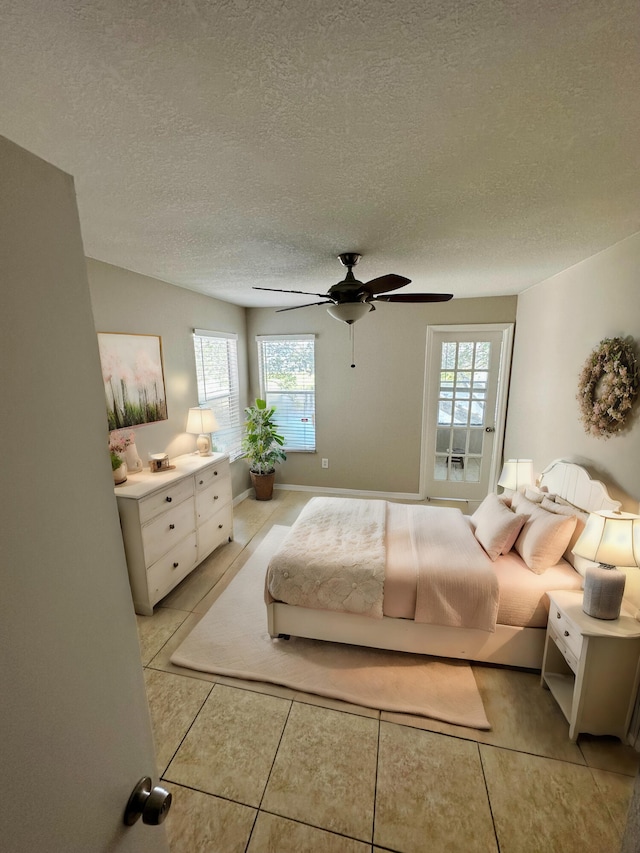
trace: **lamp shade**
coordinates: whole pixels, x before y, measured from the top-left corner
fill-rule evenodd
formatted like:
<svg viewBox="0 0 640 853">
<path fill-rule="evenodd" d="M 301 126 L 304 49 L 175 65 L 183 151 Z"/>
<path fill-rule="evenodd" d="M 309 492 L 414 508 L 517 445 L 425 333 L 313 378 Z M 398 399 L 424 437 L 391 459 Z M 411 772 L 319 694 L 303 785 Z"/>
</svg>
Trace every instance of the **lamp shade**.
<svg viewBox="0 0 640 853">
<path fill-rule="evenodd" d="M 498 483 L 501 487 L 515 491 L 527 485 L 531 485 L 534 481 L 533 474 L 533 463 L 531 459 L 508 459 L 504 464 Z"/>
<path fill-rule="evenodd" d="M 370 304 L 363 302 L 349 302 L 330 306 L 326 309 L 330 315 L 335 318 L 350 325 L 362 317 L 372 309 Z"/>
<path fill-rule="evenodd" d="M 218 425 L 213 412 L 210 408 L 203 408 L 195 407 L 189 409 L 186 430 L 189 433 L 197 434 L 198 438 L 196 442 L 197 449 L 201 456 L 208 456 L 212 455 L 212 444 L 210 434 L 219 429 Z"/>
<path fill-rule="evenodd" d="M 186 432 L 193 434 L 209 434 L 219 429 L 218 425 L 212 409 L 195 407 L 189 409 L 186 430 Z"/>
<path fill-rule="evenodd" d="M 605 565 L 626 567 L 640 565 L 640 516 L 625 512 L 599 511 L 590 514 L 584 529 L 572 550 L 574 554 Z"/>
</svg>

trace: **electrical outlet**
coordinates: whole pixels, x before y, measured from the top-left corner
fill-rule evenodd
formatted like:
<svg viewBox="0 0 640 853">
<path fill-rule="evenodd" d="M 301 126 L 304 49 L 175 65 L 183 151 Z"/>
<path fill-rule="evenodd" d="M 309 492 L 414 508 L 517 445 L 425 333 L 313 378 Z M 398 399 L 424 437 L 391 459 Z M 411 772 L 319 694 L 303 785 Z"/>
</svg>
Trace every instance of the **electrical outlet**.
<svg viewBox="0 0 640 853">
<path fill-rule="evenodd" d="M 321 463 L 322 468 L 324 469 L 328 469 L 329 467 L 329 462 L 328 458 L 322 458 Z"/>
</svg>

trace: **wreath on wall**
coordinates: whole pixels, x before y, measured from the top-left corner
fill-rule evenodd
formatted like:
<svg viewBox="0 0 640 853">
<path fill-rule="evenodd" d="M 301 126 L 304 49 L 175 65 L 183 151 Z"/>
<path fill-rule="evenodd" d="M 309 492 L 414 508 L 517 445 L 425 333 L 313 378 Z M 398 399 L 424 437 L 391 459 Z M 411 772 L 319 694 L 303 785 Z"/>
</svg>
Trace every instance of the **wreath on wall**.
<svg viewBox="0 0 640 853">
<path fill-rule="evenodd" d="M 581 417 L 586 432 L 597 437 L 607 438 L 621 431 L 637 397 L 640 380 L 637 361 L 632 343 L 627 340 L 619 338 L 603 339 L 586 360 L 580 375 L 577 399 L 580 405 Z"/>
</svg>

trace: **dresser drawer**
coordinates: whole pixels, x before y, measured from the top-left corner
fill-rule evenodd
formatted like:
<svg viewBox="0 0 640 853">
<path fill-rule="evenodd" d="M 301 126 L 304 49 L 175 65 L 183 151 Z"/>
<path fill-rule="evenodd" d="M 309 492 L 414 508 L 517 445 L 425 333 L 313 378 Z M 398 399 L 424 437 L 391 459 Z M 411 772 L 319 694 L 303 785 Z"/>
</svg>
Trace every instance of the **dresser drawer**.
<svg viewBox="0 0 640 853">
<path fill-rule="evenodd" d="M 147 567 L 151 566 L 156 560 L 169 551 L 184 537 L 195 530 L 195 499 L 191 497 L 160 515 L 145 525 L 142 529 L 142 535 L 145 563 Z"/>
<path fill-rule="evenodd" d="M 230 483 L 230 468 L 228 459 L 225 459 L 207 468 L 195 475 L 195 482 L 196 492 L 205 490 L 215 482 L 226 480 Z"/>
<path fill-rule="evenodd" d="M 198 527 L 198 560 L 201 560 L 222 544 L 228 542 L 233 535 L 233 515 L 231 503 L 229 503 L 208 520 Z"/>
<path fill-rule="evenodd" d="M 560 609 L 556 605 L 552 604 L 550 608 L 549 617 L 549 626 L 554 634 L 576 659 L 580 658 L 582 649 L 583 637 L 575 625 L 574 626 Z"/>
<path fill-rule="evenodd" d="M 173 550 L 163 556 L 147 570 L 147 581 L 150 601 L 153 605 L 162 598 L 194 568 L 197 563 L 197 547 L 196 536 L 195 532 L 179 543 Z"/>
<path fill-rule="evenodd" d="M 143 524 L 162 512 L 174 505 L 179 503 L 194 494 L 194 478 L 190 476 L 169 485 L 164 489 L 149 496 L 139 501 L 139 511 L 140 523 Z"/>
<path fill-rule="evenodd" d="M 199 524 L 204 522 L 225 505 L 231 502 L 232 498 L 232 492 L 230 478 L 224 478 L 219 481 L 214 480 L 207 488 L 196 492 L 196 512 Z"/>
</svg>

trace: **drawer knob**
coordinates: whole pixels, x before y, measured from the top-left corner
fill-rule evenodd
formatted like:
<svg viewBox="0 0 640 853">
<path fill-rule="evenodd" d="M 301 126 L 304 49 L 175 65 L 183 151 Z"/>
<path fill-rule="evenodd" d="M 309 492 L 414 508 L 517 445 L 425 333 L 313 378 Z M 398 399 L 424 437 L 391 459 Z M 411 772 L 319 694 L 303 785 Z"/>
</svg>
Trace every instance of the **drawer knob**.
<svg viewBox="0 0 640 853">
<path fill-rule="evenodd" d="M 179 565 L 178 561 L 173 563 L 173 568 L 177 568 Z"/>
<path fill-rule="evenodd" d="M 201 485 L 205 482 L 202 480 L 201 480 L 199 481 L 199 485 Z"/>
<path fill-rule="evenodd" d="M 569 632 L 566 630 L 564 630 L 564 636 L 567 637 L 569 636 Z"/>
<path fill-rule="evenodd" d="M 170 531 L 171 530 L 175 529 L 175 524 L 170 524 L 169 527 Z"/>
<path fill-rule="evenodd" d="M 218 471 L 216 471 L 218 470 L 214 471 L 214 476 L 218 476 Z"/>
<path fill-rule="evenodd" d="M 170 496 L 168 496 L 165 498 L 166 502 L 172 502 L 172 497 Z"/>
<path fill-rule="evenodd" d="M 223 524 L 220 524 L 218 525 L 220 530 L 221 529 L 223 528 Z"/>
<path fill-rule="evenodd" d="M 215 495 L 214 497 L 214 501 L 217 500 L 218 500 L 218 495 Z"/>
<path fill-rule="evenodd" d="M 561 618 L 561 615 L 559 611 L 557 611 L 556 614 L 556 618 L 559 619 Z"/>
</svg>

